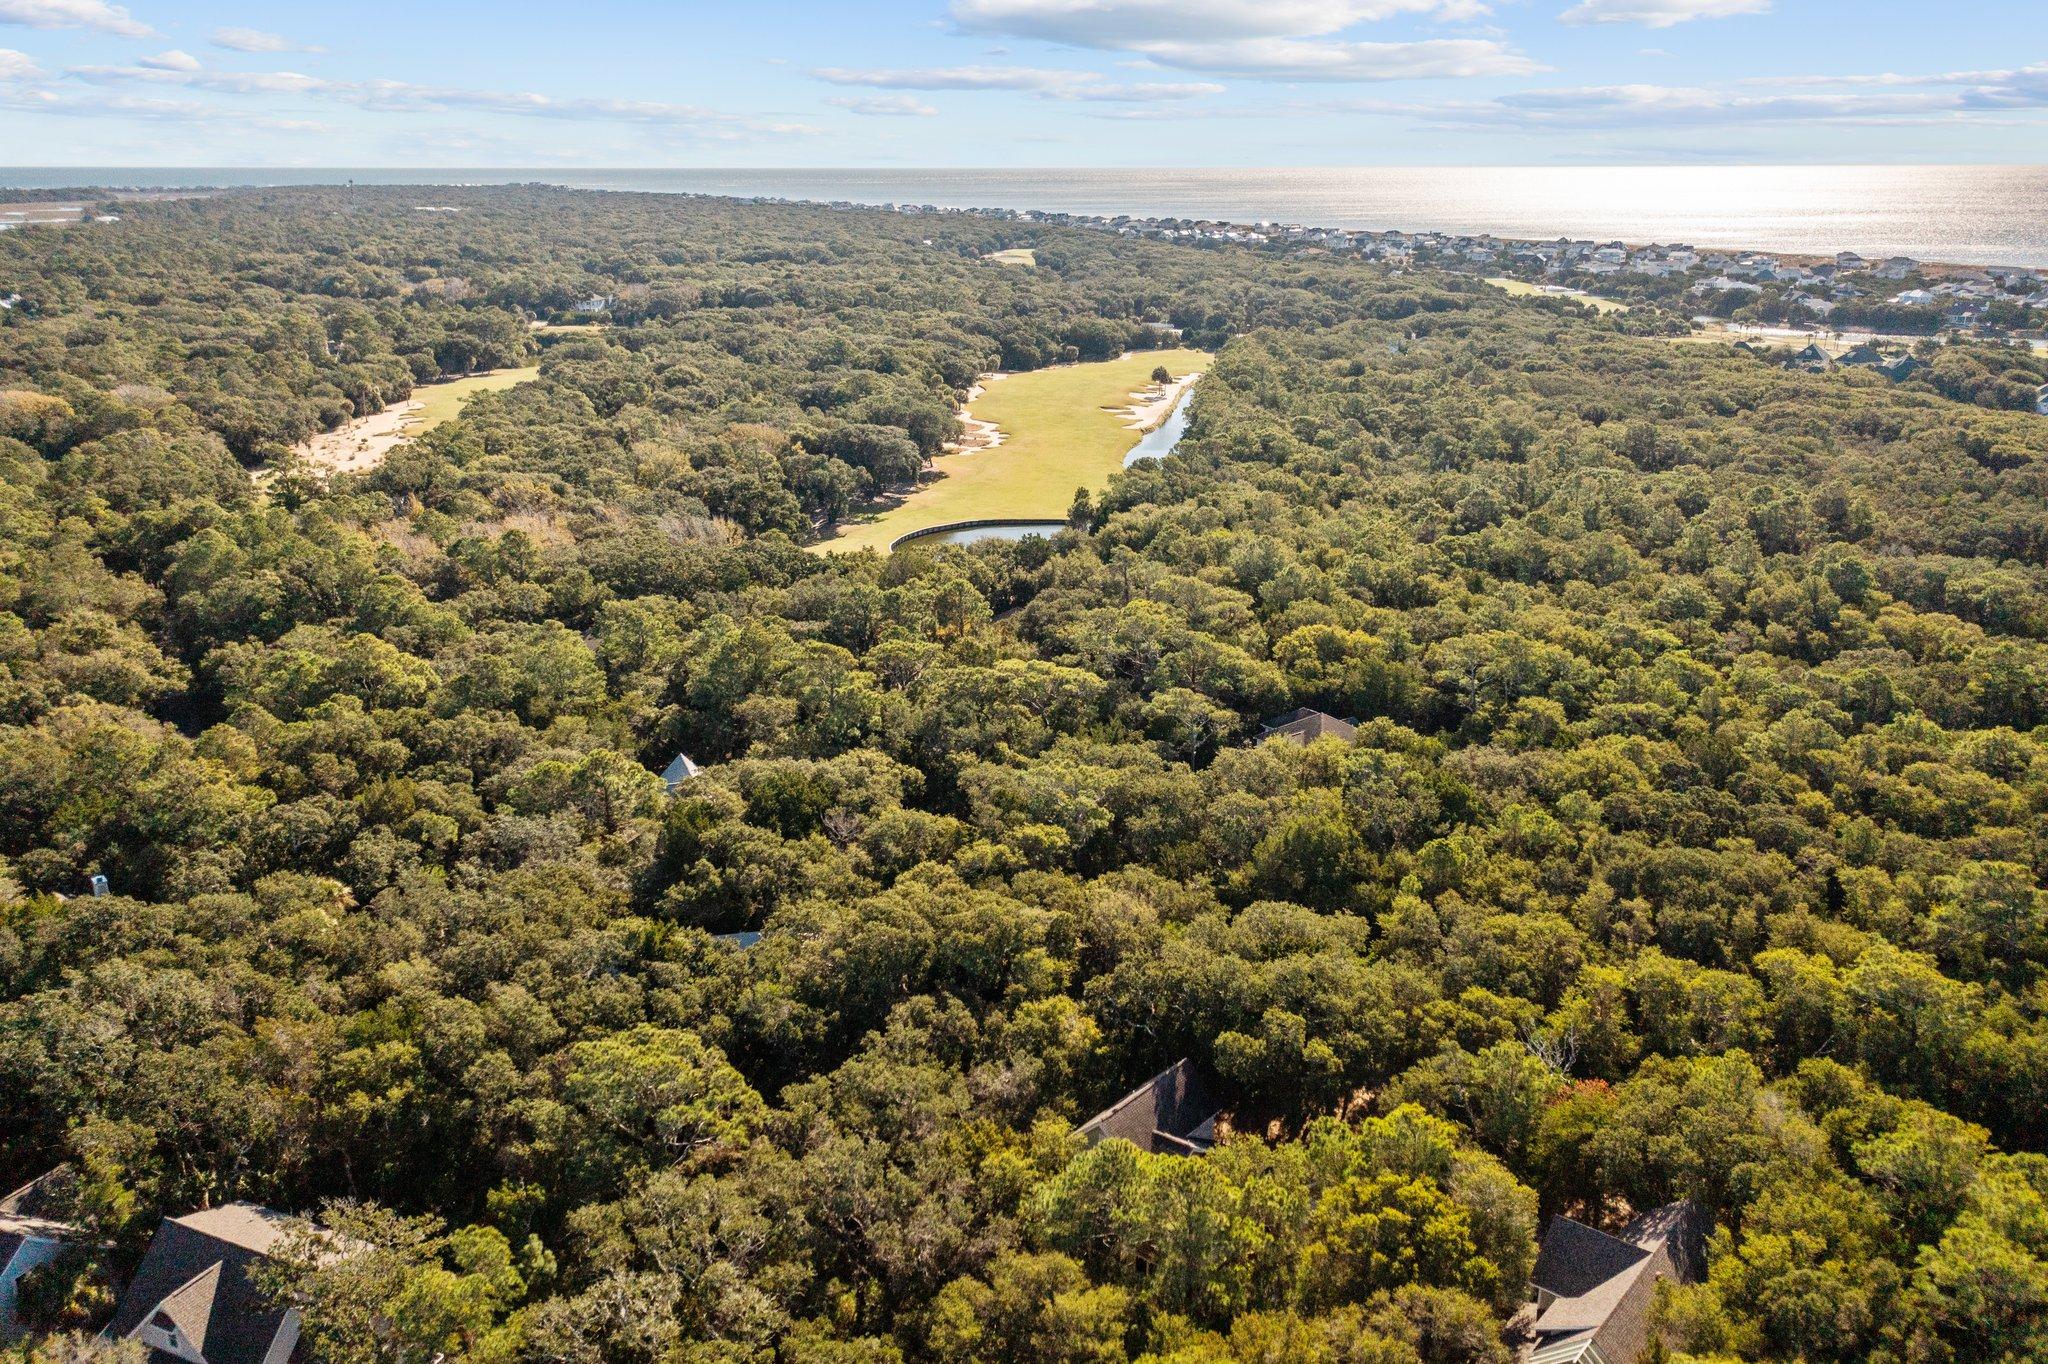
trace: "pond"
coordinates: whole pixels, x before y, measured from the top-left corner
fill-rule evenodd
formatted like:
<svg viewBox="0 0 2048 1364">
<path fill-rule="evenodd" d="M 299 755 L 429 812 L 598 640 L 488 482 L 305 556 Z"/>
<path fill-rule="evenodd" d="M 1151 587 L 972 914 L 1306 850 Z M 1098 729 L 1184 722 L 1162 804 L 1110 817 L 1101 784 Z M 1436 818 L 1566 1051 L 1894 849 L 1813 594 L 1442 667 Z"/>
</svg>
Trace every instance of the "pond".
<svg viewBox="0 0 2048 1364">
<path fill-rule="evenodd" d="M 1182 393 L 1164 422 L 1143 437 L 1124 459 L 1124 467 L 1128 468 L 1142 460 L 1162 458 L 1173 452 L 1185 431 L 1190 417 L 1190 402 L 1194 389 L 1192 382 Z"/>
<path fill-rule="evenodd" d="M 899 539 L 891 548 L 911 543 L 923 545 L 969 545 L 986 541 L 1019 541 L 1032 536 L 1051 537 L 1068 528 L 1065 521 L 1033 521 L 994 522 L 951 528 L 935 528 L 929 531 L 914 532 Z"/>
</svg>

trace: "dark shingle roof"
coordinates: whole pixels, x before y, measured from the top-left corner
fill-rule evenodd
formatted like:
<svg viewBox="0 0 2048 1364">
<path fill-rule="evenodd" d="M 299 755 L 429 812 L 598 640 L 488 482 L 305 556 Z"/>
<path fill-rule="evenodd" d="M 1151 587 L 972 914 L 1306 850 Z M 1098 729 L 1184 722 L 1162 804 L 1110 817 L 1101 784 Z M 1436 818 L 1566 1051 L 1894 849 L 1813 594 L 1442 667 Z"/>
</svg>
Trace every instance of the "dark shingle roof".
<svg viewBox="0 0 2048 1364">
<path fill-rule="evenodd" d="M 65 1240 L 79 1235 L 79 1229 L 65 1219 L 70 1209 L 73 1172 L 66 1166 L 59 1166 L 0 1199 L 0 1268 L 4 1268 L 20 1245 L 29 1240 Z"/>
<path fill-rule="evenodd" d="M 1220 1111 L 1197 1069 L 1185 1058 L 1137 1088 L 1077 1130 L 1092 1144 L 1116 1137 L 1156 1154 L 1200 1154 L 1214 1144 L 1214 1124 Z"/>
<path fill-rule="evenodd" d="M 1537 1287 L 1560 1298 L 1577 1298 L 1647 1258 L 1647 1252 L 1638 1246 L 1561 1216 L 1553 1218 L 1545 1232 L 1531 1281 Z"/>
<path fill-rule="evenodd" d="M 1622 1232 L 1623 1239 L 1647 1249 L 1661 1245 L 1665 1248 L 1682 1283 L 1692 1283 L 1704 1280 L 1707 1272 L 1706 1249 L 1711 1221 L 1698 1206 L 1689 1200 L 1682 1200 L 1639 1214 Z"/>
<path fill-rule="evenodd" d="M 1546 1232 L 1532 1280 L 1535 1286 L 1554 1295 L 1533 1324 L 1538 1341 L 1531 1364 L 1570 1364 L 1597 1356 L 1607 1364 L 1634 1364 L 1650 1341 L 1650 1312 L 1658 1280 L 1667 1277 L 1689 1284 L 1704 1278 L 1707 1219 L 1693 1203 L 1682 1201 L 1643 1213 L 1616 1238 L 1562 1217 L 1554 1218 Z"/>
<path fill-rule="evenodd" d="M 261 1364 L 279 1331 L 285 1312 L 273 1307 L 250 1280 L 247 1273 L 284 1239 L 289 1221 L 283 1215 L 250 1204 L 237 1203 L 164 1220 L 106 1331 L 110 1338 L 125 1339 L 160 1312 L 213 1364 Z"/>
<path fill-rule="evenodd" d="M 16 1189 L 0 1200 L 0 1216 L 50 1220 L 61 1220 L 66 1187 L 72 1178 L 69 1166 L 60 1165 Z"/>
<path fill-rule="evenodd" d="M 1322 712 L 1304 708 L 1272 720 L 1260 731 L 1259 739 L 1284 738 L 1306 744 L 1322 738 L 1334 738 L 1347 741 L 1356 735 L 1356 727 L 1350 723 Z"/>
</svg>

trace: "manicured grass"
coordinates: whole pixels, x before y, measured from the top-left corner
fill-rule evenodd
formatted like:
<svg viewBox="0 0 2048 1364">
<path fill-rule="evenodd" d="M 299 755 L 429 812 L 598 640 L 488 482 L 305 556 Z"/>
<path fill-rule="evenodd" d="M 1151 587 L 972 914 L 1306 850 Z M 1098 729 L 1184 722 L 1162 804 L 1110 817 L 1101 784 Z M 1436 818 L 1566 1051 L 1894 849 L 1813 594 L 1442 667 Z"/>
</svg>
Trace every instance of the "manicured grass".
<svg viewBox="0 0 2048 1364">
<path fill-rule="evenodd" d="M 984 259 L 1004 264 L 1033 268 L 1037 265 L 1035 250 L 1028 248 L 1014 248 L 990 253 Z"/>
<path fill-rule="evenodd" d="M 1132 393 L 1149 387 L 1152 370 L 1163 365 L 1177 378 L 1206 368 L 1210 357 L 1199 350 L 1144 351 L 1118 360 L 1064 366 L 1008 376 L 992 383 L 969 407 L 974 417 L 995 423 L 1004 434 L 997 448 L 942 456 L 935 462 L 942 479 L 925 485 L 900 504 L 869 518 L 850 521 L 818 548 L 832 553 L 872 548 L 885 551 L 892 540 L 912 531 L 969 519 L 1063 519 L 1078 487 L 1100 490 L 1143 434 L 1126 426 L 1126 417 L 1105 409 L 1130 407 Z"/>
<path fill-rule="evenodd" d="M 1629 312 L 1629 305 L 1617 301 L 1588 294 L 1584 295 L 1559 294 L 1548 292 L 1529 282 L 1505 277 L 1488 277 L 1484 282 L 1512 295 L 1569 299 L 1592 307 L 1601 313 Z"/>
<path fill-rule="evenodd" d="M 481 392 L 500 391 L 536 379 L 539 373 L 538 366 L 492 371 L 455 380 L 418 386 L 412 396 L 422 404 L 408 425 L 406 434 L 416 436 L 458 416 L 462 405 L 469 397 Z"/>
</svg>

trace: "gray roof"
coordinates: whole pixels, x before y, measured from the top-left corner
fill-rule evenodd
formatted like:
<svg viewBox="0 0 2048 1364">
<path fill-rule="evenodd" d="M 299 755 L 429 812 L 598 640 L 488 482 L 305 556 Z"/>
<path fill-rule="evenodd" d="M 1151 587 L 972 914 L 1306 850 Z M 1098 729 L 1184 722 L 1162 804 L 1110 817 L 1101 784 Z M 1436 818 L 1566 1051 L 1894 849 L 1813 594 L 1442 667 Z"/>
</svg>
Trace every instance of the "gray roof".
<svg viewBox="0 0 2048 1364">
<path fill-rule="evenodd" d="M 1261 731 L 1258 739 L 1283 738 L 1304 744 L 1323 738 L 1335 738 L 1347 742 L 1355 736 L 1356 728 L 1353 724 L 1319 711 L 1303 708 L 1271 720 Z"/>
<path fill-rule="evenodd" d="M 1706 1250 L 1711 1221 L 1700 1208 L 1689 1200 L 1680 1200 L 1640 1214 L 1625 1227 L 1621 1234 L 1623 1240 L 1647 1248 L 1661 1246 L 1665 1248 L 1685 1283 L 1704 1281 L 1707 1273 Z"/>
<path fill-rule="evenodd" d="M 1221 1114 L 1200 1074 L 1189 1060 L 1183 1059 L 1142 1085 L 1077 1129 L 1091 1144 L 1110 1139 L 1122 1139 L 1156 1154 L 1201 1154 L 1214 1144 L 1216 1119 Z"/>
<path fill-rule="evenodd" d="M 1635 1245 L 1563 1216 L 1553 1218 L 1543 1237 L 1531 1279 L 1533 1285 L 1560 1298 L 1578 1297 L 1646 1259 L 1647 1252 Z"/>
<path fill-rule="evenodd" d="M 1639 1215 L 1616 1237 L 1562 1217 L 1553 1218 L 1545 1234 L 1531 1282 L 1551 1297 L 1533 1323 L 1537 1341 L 1532 1364 L 1557 1364 L 1596 1359 L 1605 1364 L 1634 1364 L 1650 1342 L 1650 1311 L 1659 1279 L 1691 1284 L 1704 1278 L 1707 1219 L 1694 1204 L 1683 1200 Z"/>
<path fill-rule="evenodd" d="M 661 772 L 662 779 L 672 790 L 686 781 L 699 775 L 701 768 L 685 754 L 679 752 L 668 766 Z"/>
<path fill-rule="evenodd" d="M 285 1312 L 272 1306 L 249 1279 L 248 1271 L 265 1258 L 288 1233 L 289 1218 L 253 1204 L 235 1203 L 163 1221 L 107 1329 L 108 1338 L 129 1339 L 144 1322 L 175 1326 L 212 1364 L 261 1364 L 282 1326 Z"/>
</svg>

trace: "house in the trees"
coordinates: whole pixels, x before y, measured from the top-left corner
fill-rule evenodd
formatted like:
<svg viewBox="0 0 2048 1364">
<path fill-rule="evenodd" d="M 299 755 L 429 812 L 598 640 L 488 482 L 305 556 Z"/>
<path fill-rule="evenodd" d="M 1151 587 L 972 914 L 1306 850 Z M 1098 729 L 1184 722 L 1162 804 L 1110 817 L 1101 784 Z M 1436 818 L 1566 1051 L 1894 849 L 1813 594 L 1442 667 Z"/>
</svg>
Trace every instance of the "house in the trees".
<svg viewBox="0 0 2048 1364">
<path fill-rule="evenodd" d="M 1333 738 L 1347 742 L 1357 734 L 1355 725 L 1322 712 L 1304 708 L 1273 719 L 1263 727 L 1257 737 L 1259 742 L 1279 738 L 1306 745 L 1322 738 Z"/>
<path fill-rule="evenodd" d="M 1191 1061 L 1182 1059 L 1082 1125 L 1077 1131 L 1092 1145 L 1108 1139 L 1123 1139 L 1153 1154 L 1196 1155 L 1206 1153 L 1215 1142 L 1217 1121 L 1222 1114 L 1201 1074 Z"/>
<path fill-rule="evenodd" d="M 1911 377 L 1928 367 L 1926 363 L 1911 355 L 1901 355 L 1885 361 L 1876 367 L 1878 371 L 1893 382 L 1898 382 Z"/>
<path fill-rule="evenodd" d="M 1833 358 L 1815 342 L 1808 345 L 1791 356 L 1787 362 L 1790 367 L 1813 373 L 1822 373 L 1834 368 Z"/>
<path fill-rule="evenodd" d="M 249 1273 L 269 1258 L 289 1232 L 287 1216 L 249 1203 L 233 1203 L 164 1220 L 103 1335 L 110 1340 L 134 1340 L 147 1347 L 152 1364 L 285 1364 L 302 1360 L 298 1311 L 274 1306 L 251 1279 Z"/>
<path fill-rule="evenodd" d="M 661 777 L 668 789 L 672 792 L 678 789 L 683 783 L 698 776 L 702 770 L 695 762 L 684 753 L 678 752 L 670 764 L 663 770 Z"/>
<path fill-rule="evenodd" d="M 1659 1281 L 1692 1284 L 1705 1278 L 1705 1250 L 1709 1219 L 1693 1204 L 1682 1200 L 1640 1215 L 1616 1237 L 1561 1216 L 1552 1218 L 1542 1242 L 1531 1282 L 1536 1294 L 1535 1344 L 1528 1364 L 1637 1364 L 1650 1343 L 1650 1311 Z"/>
<path fill-rule="evenodd" d="M 83 1240 L 83 1232 L 63 1217 L 62 1191 L 71 1174 L 67 1168 L 60 1166 L 0 1199 L 0 1342 L 15 1339 L 25 1330 L 17 1310 L 21 1280 L 29 1272 L 56 1259 L 68 1247 Z"/>
</svg>

